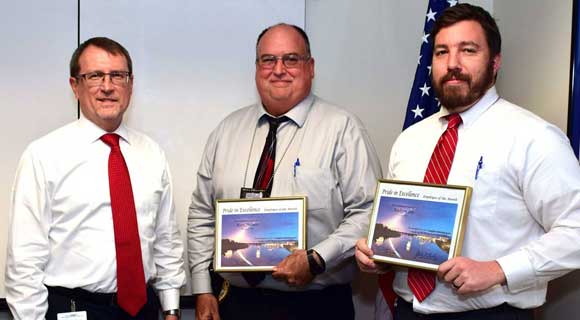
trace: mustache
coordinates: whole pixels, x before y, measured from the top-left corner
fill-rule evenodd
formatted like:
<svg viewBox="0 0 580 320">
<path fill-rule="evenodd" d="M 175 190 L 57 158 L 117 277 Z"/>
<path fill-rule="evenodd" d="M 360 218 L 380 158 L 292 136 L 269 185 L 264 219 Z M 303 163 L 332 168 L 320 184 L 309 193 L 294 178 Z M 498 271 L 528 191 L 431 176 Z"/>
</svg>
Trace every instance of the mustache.
<svg viewBox="0 0 580 320">
<path fill-rule="evenodd" d="M 459 69 L 455 69 L 448 71 L 446 75 L 442 77 L 440 83 L 443 83 L 454 79 L 462 81 L 471 82 L 471 78 L 470 76 L 466 74 L 462 74 Z"/>
</svg>

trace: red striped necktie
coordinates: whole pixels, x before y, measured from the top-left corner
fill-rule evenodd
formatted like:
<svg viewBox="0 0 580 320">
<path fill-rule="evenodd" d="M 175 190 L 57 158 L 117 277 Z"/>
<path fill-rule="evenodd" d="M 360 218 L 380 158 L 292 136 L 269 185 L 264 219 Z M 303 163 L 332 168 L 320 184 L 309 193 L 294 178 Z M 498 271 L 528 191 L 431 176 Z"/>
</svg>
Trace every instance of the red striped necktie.
<svg viewBox="0 0 580 320">
<path fill-rule="evenodd" d="M 120 307 L 132 316 L 136 315 L 147 302 L 147 297 L 145 280 L 135 205 L 130 178 L 127 166 L 119 146 L 119 135 L 110 133 L 102 136 L 101 140 L 111 148 L 108 163 L 109 185 L 114 231 L 117 268 L 117 302 Z"/>
<path fill-rule="evenodd" d="M 448 123 L 447 128 L 440 137 L 435 147 L 425 174 L 424 179 L 424 183 L 441 184 L 446 184 L 453 161 L 458 139 L 458 127 L 462 121 L 461 117 L 456 113 L 446 116 Z M 407 282 L 415 297 L 421 302 L 435 289 L 435 274 L 425 270 L 410 268 L 408 272 L 408 277 Z"/>
</svg>

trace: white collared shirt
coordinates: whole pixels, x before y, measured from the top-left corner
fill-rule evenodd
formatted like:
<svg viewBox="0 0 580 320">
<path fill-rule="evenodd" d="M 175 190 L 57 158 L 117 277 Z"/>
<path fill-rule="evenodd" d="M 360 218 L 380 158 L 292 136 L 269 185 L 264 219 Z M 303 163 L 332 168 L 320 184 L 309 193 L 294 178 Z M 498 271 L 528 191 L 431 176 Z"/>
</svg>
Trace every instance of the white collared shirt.
<svg viewBox="0 0 580 320">
<path fill-rule="evenodd" d="M 108 177 L 108 159 L 111 148 L 99 139 L 105 132 L 87 119 L 81 118 L 31 143 L 23 154 L 19 164 L 12 192 L 11 221 L 6 269 L 6 285 L 7 301 L 16 319 L 44 319 L 47 308 L 47 291 L 44 285 L 83 289 L 93 292 L 109 293 L 116 292 L 116 266 L 115 247 Z M 179 305 L 179 289 L 185 282 L 182 254 L 183 248 L 175 218 L 170 174 L 164 153 L 157 144 L 147 137 L 122 125 L 114 132 L 121 136 L 120 146 L 130 174 L 136 208 L 142 255 L 146 281 L 158 291 L 164 310 L 177 309 Z"/>
<path fill-rule="evenodd" d="M 506 302 L 518 308 L 533 308 L 544 303 L 548 281 L 580 267 L 580 168 L 566 137 L 560 130 L 530 112 L 499 98 L 494 86 L 471 108 L 460 114 L 463 121 L 458 130 L 458 144 L 447 184 L 471 186 L 473 190 L 461 256 L 481 261 L 497 260 L 506 275 L 508 285 L 496 286 L 478 294 L 460 296 L 447 284 L 438 281 L 432 294 L 421 303 L 413 301 L 415 311 L 423 313 L 454 312 L 492 307 Z M 421 181 L 437 140 L 446 128 L 448 122 L 442 117 L 449 112 L 443 108 L 440 112 L 410 127 L 399 136 L 392 149 L 389 167 L 389 178 L 400 180 Z M 407 271 L 397 272 L 394 285 L 396 293 L 409 302 L 414 298 L 407 285 Z M 477 170 L 481 159 L 482 169 Z"/>
</svg>

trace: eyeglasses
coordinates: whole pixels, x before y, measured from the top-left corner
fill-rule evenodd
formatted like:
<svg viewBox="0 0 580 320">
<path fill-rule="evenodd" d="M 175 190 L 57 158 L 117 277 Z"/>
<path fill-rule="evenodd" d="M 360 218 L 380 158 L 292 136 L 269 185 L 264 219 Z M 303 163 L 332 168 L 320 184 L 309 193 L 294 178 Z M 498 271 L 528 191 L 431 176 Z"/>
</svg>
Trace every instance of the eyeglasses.
<svg viewBox="0 0 580 320">
<path fill-rule="evenodd" d="M 264 69 L 272 69 L 276 64 L 278 60 L 282 60 L 283 64 L 286 68 L 296 68 L 301 61 L 307 61 L 311 58 L 308 54 L 303 56 L 293 53 L 289 53 L 291 54 L 286 54 L 282 56 L 267 55 L 263 55 L 255 60 L 258 66 Z"/>
<path fill-rule="evenodd" d="M 109 76 L 111 82 L 115 85 L 122 86 L 126 85 L 131 77 L 131 73 L 127 71 L 114 71 L 106 73 L 99 71 L 94 71 L 76 76 L 77 79 L 84 78 L 87 85 L 92 87 L 99 86 L 104 82 L 105 76 Z"/>
</svg>

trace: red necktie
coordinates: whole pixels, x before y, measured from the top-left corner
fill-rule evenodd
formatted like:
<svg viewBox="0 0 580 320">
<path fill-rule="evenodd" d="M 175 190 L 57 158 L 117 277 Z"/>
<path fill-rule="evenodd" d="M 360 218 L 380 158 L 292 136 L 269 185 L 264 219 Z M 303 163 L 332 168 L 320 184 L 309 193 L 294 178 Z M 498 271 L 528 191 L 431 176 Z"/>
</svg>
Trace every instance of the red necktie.
<svg viewBox="0 0 580 320">
<path fill-rule="evenodd" d="M 445 132 L 441 136 L 435 147 L 424 177 L 424 182 L 429 183 L 442 184 L 446 184 L 453 160 L 458 137 L 457 129 L 462 121 L 458 114 L 452 114 L 445 117 L 448 119 L 448 126 Z M 432 292 L 435 287 L 435 275 L 431 272 L 418 269 L 410 268 L 408 272 L 408 284 L 415 297 L 421 302 Z M 393 313 L 394 310 L 394 304 L 396 297 L 392 287 L 392 283 L 394 278 L 394 272 L 389 272 L 379 276 L 379 286 L 386 301 Z"/>
<path fill-rule="evenodd" d="M 448 177 L 453 161 L 458 138 L 458 127 L 462 121 L 460 116 L 456 113 L 446 116 L 448 123 L 447 128 L 441 136 L 435 147 L 425 174 L 424 183 L 441 184 L 447 184 Z M 410 288 L 416 298 L 421 302 L 435 289 L 435 277 L 434 273 L 425 270 L 410 268 L 408 272 L 408 277 L 407 281 Z"/>
<path fill-rule="evenodd" d="M 129 173 L 119 145 L 119 135 L 110 133 L 102 136 L 101 140 L 107 144 L 111 149 L 108 162 L 108 169 L 111 204 L 113 219 L 116 252 L 117 270 L 117 302 L 120 307 L 132 316 L 136 315 L 147 302 L 147 296 L 136 213 L 135 205 Z"/>
</svg>

